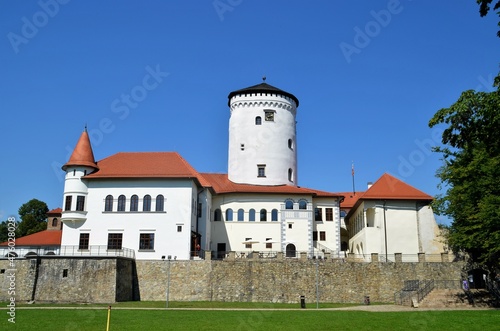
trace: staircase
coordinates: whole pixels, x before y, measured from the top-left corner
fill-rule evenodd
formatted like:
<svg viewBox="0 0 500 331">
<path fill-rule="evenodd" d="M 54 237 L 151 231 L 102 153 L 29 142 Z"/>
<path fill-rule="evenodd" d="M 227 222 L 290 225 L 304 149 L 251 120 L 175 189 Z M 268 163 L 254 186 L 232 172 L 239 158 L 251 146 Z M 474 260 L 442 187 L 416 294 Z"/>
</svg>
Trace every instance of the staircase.
<svg viewBox="0 0 500 331">
<path fill-rule="evenodd" d="M 449 308 L 470 307 L 472 306 L 469 302 L 468 298 L 464 291 L 460 290 L 446 289 L 434 289 L 420 302 L 419 307 L 426 308 Z"/>
<path fill-rule="evenodd" d="M 476 289 L 466 292 L 462 290 L 444 289 L 434 289 L 420 302 L 419 307 L 426 308 L 469 308 L 473 307 L 482 308 L 492 307 L 494 300 L 488 291 L 480 289 Z"/>
</svg>

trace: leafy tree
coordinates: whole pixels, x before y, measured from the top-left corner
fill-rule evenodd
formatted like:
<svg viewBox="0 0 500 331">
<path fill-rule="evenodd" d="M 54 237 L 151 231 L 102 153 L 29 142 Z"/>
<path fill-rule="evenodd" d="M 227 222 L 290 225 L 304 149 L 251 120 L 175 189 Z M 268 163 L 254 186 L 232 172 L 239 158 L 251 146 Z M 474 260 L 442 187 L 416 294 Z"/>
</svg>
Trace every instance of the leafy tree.
<svg viewBox="0 0 500 331">
<path fill-rule="evenodd" d="M 18 236 L 23 236 L 38 232 L 46 229 L 47 225 L 46 220 L 46 215 L 49 210 L 46 203 L 37 199 L 33 199 L 28 202 L 22 205 L 19 209 L 18 213 L 22 221 L 19 223 L 18 230 Z"/>
<path fill-rule="evenodd" d="M 441 187 L 446 188 L 446 193 L 436 198 L 435 205 L 437 213 L 450 216 L 453 220 L 449 230 L 448 243 L 454 251 L 462 250 L 468 253 L 473 260 L 493 269 L 499 268 L 500 248 L 500 94 L 498 90 L 490 93 L 484 92 L 477 92 L 469 90 L 462 93 L 459 99 L 450 107 L 439 110 L 428 123 L 430 127 L 442 124 L 449 126 L 444 130 L 442 137 L 443 146 L 435 148 L 436 152 L 443 153 L 444 165 L 437 171 L 437 175 L 441 180 Z"/>
</svg>

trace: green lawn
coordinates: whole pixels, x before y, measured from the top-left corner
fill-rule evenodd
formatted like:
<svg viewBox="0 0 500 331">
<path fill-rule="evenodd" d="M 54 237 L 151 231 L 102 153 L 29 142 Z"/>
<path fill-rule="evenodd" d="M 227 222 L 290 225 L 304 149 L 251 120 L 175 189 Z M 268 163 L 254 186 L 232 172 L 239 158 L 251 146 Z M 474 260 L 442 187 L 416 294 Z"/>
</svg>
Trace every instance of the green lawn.
<svg viewBox="0 0 500 331">
<path fill-rule="evenodd" d="M 389 312 L 335 311 L 309 309 L 301 310 L 276 311 L 270 310 L 261 311 L 253 310 L 238 311 L 184 310 L 147 310 L 117 309 L 111 311 L 111 330 L 218 330 L 309 330 L 412 330 L 416 331 L 425 330 L 479 330 L 483 331 L 500 329 L 500 310 L 459 311 L 435 311 Z M 53 331 L 74 330 L 106 330 L 107 308 L 91 309 L 22 309 L 21 307 L 16 310 L 16 324 L 8 323 L 6 311 L 1 310 L 3 317 L 0 321 L 0 330 L 35 330 L 40 331 L 49 330 Z"/>
</svg>

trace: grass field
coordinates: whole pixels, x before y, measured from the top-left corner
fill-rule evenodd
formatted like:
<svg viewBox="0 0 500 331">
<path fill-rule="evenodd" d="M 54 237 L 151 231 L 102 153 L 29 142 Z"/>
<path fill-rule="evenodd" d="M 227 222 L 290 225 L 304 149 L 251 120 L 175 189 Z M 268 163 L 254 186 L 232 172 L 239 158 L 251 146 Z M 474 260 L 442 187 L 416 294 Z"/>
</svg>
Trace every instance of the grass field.
<svg viewBox="0 0 500 331">
<path fill-rule="evenodd" d="M 110 330 L 210 330 L 324 330 L 454 330 L 480 330 L 484 331 L 500 329 L 500 310 L 451 311 L 374 312 L 356 311 L 340 311 L 308 309 L 300 310 L 160 310 L 153 308 L 122 308 L 111 310 Z M 74 330 L 106 330 L 107 311 L 106 307 L 61 309 L 57 307 L 35 307 L 29 308 L 17 307 L 15 325 L 7 321 L 8 317 L 5 310 L 1 310 L 3 317 L 0 321 L 0 330 L 35 330 L 40 331 L 49 330 L 53 331 Z"/>
</svg>

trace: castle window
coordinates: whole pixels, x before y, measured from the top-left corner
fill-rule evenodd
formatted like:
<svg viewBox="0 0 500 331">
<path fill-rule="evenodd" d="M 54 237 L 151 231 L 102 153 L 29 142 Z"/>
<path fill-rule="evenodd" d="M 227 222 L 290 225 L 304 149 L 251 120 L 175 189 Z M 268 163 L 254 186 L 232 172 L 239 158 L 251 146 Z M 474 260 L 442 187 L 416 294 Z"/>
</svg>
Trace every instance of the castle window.
<svg viewBox="0 0 500 331">
<path fill-rule="evenodd" d="M 318 239 L 318 232 L 317 231 L 313 231 L 313 241 L 317 241 Z"/>
<path fill-rule="evenodd" d="M 326 208 L 325 210 L 326 216 L 325 214 L 326 218 L 326 221 L 333 221 L 333 208 Z"/>
<path fill-rule="evenodd" d="M 288 170 L 288 180 L 291 182 L 293 182 L 293 171 L 290 167 Z"/>
<path fill-rule="evenodd" d="M 293 204 L 294 206 L 293 200 L 289 199 L 288 198 L 285 202 L 285 209 L 291 209 L 289 210 L 293 209 Z"/>
<path fill-rule="evenodd" d="M 320 236 L 319 240 L 322 241 L 326 241 L 326 232 L 324 231 L 320 231 Z"/>
<path fill-rule="evenodd" d="M 288 226 L 289 229 L 292 229 L 293 227 L 292 223 L 289 223 Z"/>
<path fill-rule="evenodd" d="M 58 219 L 57 218 L 53 218 L 52 221 L 52 227 L 57 227 L 58 223 Z"/>
<path fill-rule="evenodd" d="M 137 195 L 133 195 L 131 198 L 130 209 L 130 211 L 138 211 L 138 197 Z"/>
<path fill-rule="evenodd" d="M 111 195 L 107 195 L 105 199 L 105 211 L 112 211 L 113 209 L 113 196 Z"/>
<path fill-rule="evenodd" d="M 221 221 L 221 211 L 220 209 L 216 209 L 214 212 L 214 221 Z"/>
<path fill-rule="evenodd" d="M 249 221 L 253 222 L 254 220 L 255 222 L 255 211 L 254 209 L 250 209 L 249 212 Z"/>
<path fill-rule="evenodd" d="M 265 167 L 267 166 L 260 164 L 262 165 L 257 165 L 258 169 L 258 177 L 266 177 L 265 174 Z"/>
<path fill-rule="evenodd" d="M 293 140 L 292 139 L 288 139 L 288 148 L 293 150 Z"/>
<path fill-rule="evenodd" d="M 230 208 L 226 210 L 226 221 L 233 221 L 233 210 Z"/>
<path fill-rule="evenodd" d="M 76 176 L 76 170 L 74 168 L 73 172 L 73 176 Z"/>
<path fill-rule="evenodd" d="M 76 210 L 79 211 L 84 211 L 85 200 L 85 196 L 77 196 Z"/>
<path fill-rule="evenodd" d="M 251 238 L 245 238 L 245 243 L 246 241 L 245 248 L 251 249 L 252 247 L 252 243 L 250 241 L 253 239 Z"/>
<path fill-rule="evenodd" d="M 267 220 L 267 210 L 265 209 L 261 209 L 260 212 L 260 221 L 262 222 L 266 222 Z"/>
<path fill-rule="evenodd" d="M 123 234 L 121 233 L 109 233 L 108 236 L 108 240 L 107 249 L 113 249 L 118 250 L 122 249 L 122 240 Z"/>
<path fill-rule="evenodd" d="M 278 221 L 278 211 L 277 209 L 273 209 L 271 213 L 271 221 Z"/>
<path fill-rule="evenodd" d="M 244 211 L 243 209 L 239 209 L 238 211 L 237 218 L 238 216 L 238 221 L 244 221 Z"/>
<path fill-rule="evenodd" d="M 177 228 L 177 232 L 182 232 L 182 225 L 178 225 Z"/>
<path fill-rule="evenodd" d="M 315 208 L 315 221 L 322 221 L 322 208 Z"/>
<path fill-rule="evenodd" d="M 143 199 L 143 211 L 151 211 L 151 196 L 149 195 L 145 195 Z"/>
<path fill-rule="evenodd" d="M 121 211 L 125 211 L 125 207 L 126 199 L 124 195 L 120 195 L 118 198 L 118 209 L 116 210 Z"/>
<path fill-rule="evenodd" d="M 65 278 L 69 277 L 68 276 L 68 269 L 63 269 L 63 273 L 62 277 Z"/>
<path fill-rule="evenodd" d="M 72 196 L 66 196 L 65 201 L 65 211 L 69 211 L 71 210 L 72 200 Z"/>
<path fill-rule="evenodd" d="M 164 211 L 164 196 L 160 194 L 161 195 L 157 195 L 156 200 L 156 211 Z"/>
<path fill-rule="evenodd" d="M 262 124 L 262 120 L 260 116 L 257 116 L 255 119 L 255 125 L 260 125 Z"/>
<path fill-rule="evenodd" d="M 266 238 L 266 248 L 271 249 L 272 249 L 272 242 L 269 242 L 273 239 L 271 238 Z"/>
<path fill-rule="evenodd" d="M 139 250 L 153 250 L 154 248 L 154 233 L 141 233 L 140 236 L 139 246 Z"/>
<path fill-rule="evenodd" d="M 299 203 L 299 209 L 306 210 L 307 208 L 307 201 L 305 200 L 300 200 Z"/>
<path fill-rule="evenodd" d="M 88 233 L 80 233 L 79 242 L 79 250 L 88 250 L 89 248 L 89 238 L 90 234 Z"/>
<path fill-rule="evenodd" d="M 244 144 L 240 144 L 240 148 L 243 152 L 245 149 L 245 145 Z"/>
<path fill-rule="evenodd" d="M 265 113 L 265 120 L 268 121 L 274 121 L 274 118 L 275 112 L 271 110 L 266 110 Z"/>
</svg>

